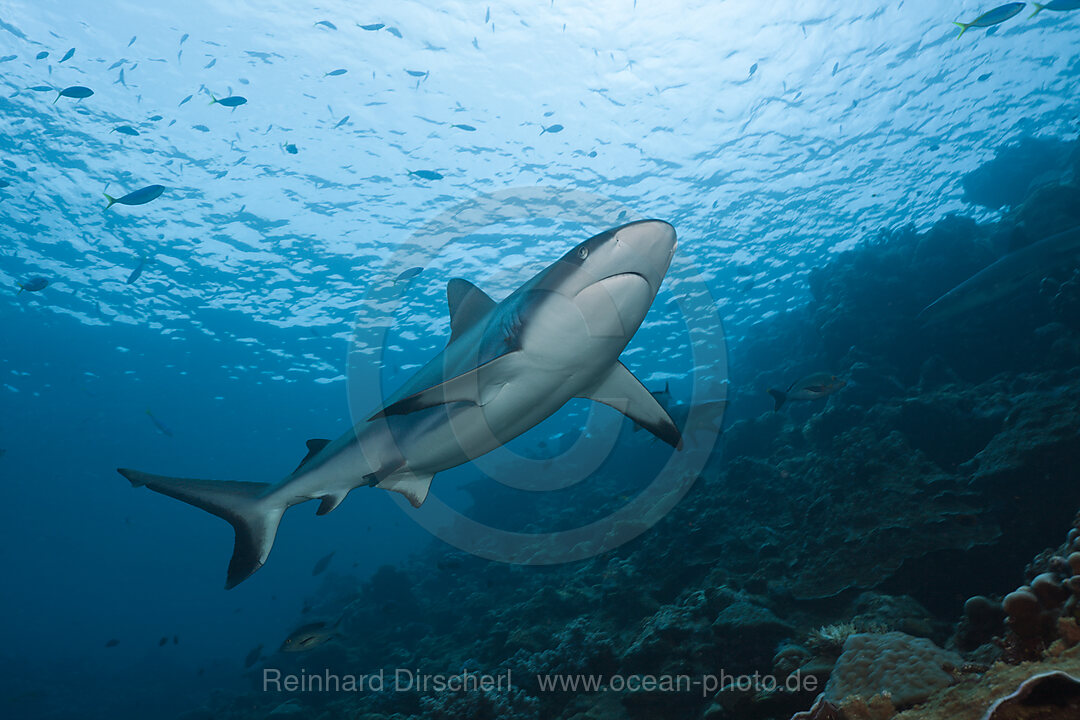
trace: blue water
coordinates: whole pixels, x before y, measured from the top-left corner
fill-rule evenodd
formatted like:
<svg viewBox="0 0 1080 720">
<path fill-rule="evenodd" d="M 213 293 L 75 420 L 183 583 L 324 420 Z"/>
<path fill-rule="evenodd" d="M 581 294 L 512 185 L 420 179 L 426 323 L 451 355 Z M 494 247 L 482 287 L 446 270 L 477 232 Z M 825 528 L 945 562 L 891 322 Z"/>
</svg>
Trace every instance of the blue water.
<svg viewBox="0 0 1080 720">
<path fill-rule="evenodd" d="M 274 649 L 311 604 L 333 614 L 336 591 L 431 548 L 431 536 L 383 491 L 360 488 L 334 514 L 316 519 L 309 504 L 288 514 L 267 567 L 231 592 L 221 590 L 233 532 L 221 519 L 128 485 L 114 470 L 120 465 L 178 476 L 273 482 L 296 467 L 308 437 L 336 437 L 354 422 L 350 391 L 372 405 L 442 347 L 448 332 L 444 283 L 465 276 L 499 299 L 586 237 L 634 218 L 661 217 L 679 231 L 679 262 L 624 357 L 648 388 L 691 394 L 692 344 L 677 305 L 681 288 L 703 287 L 724 328 L 705 342 L 709 381 L 725 387 L 727 356 L 735 365 L 763 322 L 808 303 L 808 271 L 882 231 L 908 226 L 922 232 L 952 212 L 991 223 L 1004 213 L 965 201 L 962 179 L 1020 134 L 1068 141 L 1076 138 L 1079 13 L 1022 14 L 991 31 L 971 29 L 959 41 L 952 20 L 970 20 L 990 7 L 973 2 L 724 2 L 376 3 L 190 2 L 181 4 L 7 0 L 1 6 L 0 67 L 0 199 L 3 350 L 0 354 L 0 514 L 4 642 L 0 644 L 0 705 L 3 717 L 70 717 L 170 717 L 201 705 L 212 691 L 241 692 L 249 687 L 242 660 L 259 643 Z M 386 347 L 359 348 L 367 384 L 349 373 L 354 333 L 377 292 L 396 287 L 402 297 Z M 511 446 L 518 456 L 547 458 L 580 434 L 589 405 L 580 399 Z M 649 437 L 624 430 L 607 471 L 633 477 L 668 457 Z M 528 213 L 462 218 L 477 197 L 512 207 L 533 188 L 553 188 L 544 218 Z M 467 511 L 483 462 L 440 474 L 433 486 L 451 506 Z M 105 207 L 106 200 L 151 184 L 165 185 L 164 195 L 146 205 Z M 95 92 L 80 102 L 55 92 L 76 84 Z M 40 292 L 15 293 L 33 275 L 51 282 Z M 210 94 L 248 99 L 236 109 L 211 104 Z M 312 565 L 335 550 L 329 572 L 313 578 Z M 394 277 L 416 265 L 421 275 L 395 287 Z M 767 397 L 741 411 L 744 418 L 769 408 Z M 426 233 L 441 233 L 453 241 L 434 249 Z M 145 255 L 141 277 L 125 282 Z"/>
</svg>

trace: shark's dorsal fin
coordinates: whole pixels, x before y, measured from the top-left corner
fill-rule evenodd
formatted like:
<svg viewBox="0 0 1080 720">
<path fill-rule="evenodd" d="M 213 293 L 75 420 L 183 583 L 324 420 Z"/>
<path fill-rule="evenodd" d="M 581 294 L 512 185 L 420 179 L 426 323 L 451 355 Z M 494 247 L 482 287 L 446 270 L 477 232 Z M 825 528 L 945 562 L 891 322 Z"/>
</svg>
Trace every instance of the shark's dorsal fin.
<svg viewBox="0 0 1080 720">
<path fill-rule="evenodd" d="M 306 441 L 308 452 L 296 468 L 298 470 L 320 452 L 331 442 L 331 440 L 314 438 Z"/>
<path fill-rule="evenodd" d="M 493 399 L 501 389 L 520 369 L 521 351 L 513 351 L 497 357 L 471 370 L 432 387 L 427 388 L 402 399 L 386 407 L 371 417 L 368 421 L 391 415 L 402 415 L 452 402 L 468 402 L 480 406 L 485 405 Z"/>
<path fill-rule="evenodd" d="M 616 409 L 659 438 L 676 448 L 681 448 L 681 435 L 671 418 L 657 400 L 623 364 L 617 361 L 610 372 L 605 376 L 590 390 L 580 396 L 600 402 Z"/>
<path fill-rule="evenodd" d="M 447 296 L 451 326 L 451 337 L 449 342 L 452 342 L 489 313 L 496 304 L 494 300 L 481 290 L 468 281 L 460 278 L 455 278 L 450 280 L 447 286 Z"/>
</svg>

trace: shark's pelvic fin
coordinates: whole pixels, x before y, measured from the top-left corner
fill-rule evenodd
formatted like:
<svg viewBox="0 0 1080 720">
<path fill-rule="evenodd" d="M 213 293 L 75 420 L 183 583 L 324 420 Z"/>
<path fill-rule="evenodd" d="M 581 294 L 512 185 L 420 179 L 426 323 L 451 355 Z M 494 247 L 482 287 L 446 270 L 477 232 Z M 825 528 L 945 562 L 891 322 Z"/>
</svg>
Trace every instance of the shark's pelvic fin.
<svg viewBox="0 0 1080 720">
<path fill-rule="evenodd" d="M 363 478 L 369 486 L 375 486 L 393 474 L 406 468 L 403 460 L 393 464 L 383 465 L 371 473 L 364 475 Z"/>
<path fill-rule="evenodd" d="M 474 369 L 431 387 L 399 400 L 372 416 L 369 420 L 392 415 L 402 415 L 452 402 L 468 402 L 480 406 L 485 405 L 493 399 L 509 379 L 519 374 L 520 351 L 514 351 L 498 357 Z"/>
<path fill-rule="evenodd" d="M 296 468 L 297 471 L 302 467 L 316 455 L 324 449 L 332 440 L 313 438 L 306 441 L 307 453 Z"/>
<path fill-rule="evenodd" d="M 621 412 L 660 439 L 678 449 L 682 446 L 681 434 L 669 415 L 643 384 L 620 362 L 616 361 L 611 371 L 595 386 L 589 391 L 581 396 L 608 405 Z"/>
<path fill-rule="evenodd" d="M 447 286 L 447 296 L 451 326 L 451 336 L 449 342 L 453 342 L 464 332 L 488 315 L 496 305 L 495 301 L 484 292 L 468 281 L 460 278 L 455 278 L 450 280 Z"/>
<path fill-rule="evenodd" d="M 226 590 L 234 587 L 261 567 L 270 553 L 281 517 L 285 508 L 264 495 L 269 485 L 265 483 L 219 481 L 177 478 L 155 475 L 135 470 L 121 468 L 117 471 L 136 487 L 145 486 L 154 491 L 186 502 L 227 520 L 235 529 L 235 544 L 227 575 Z"/>
<path fill-rule="evenodd" d="M 400 493 L 406 497 L 414 508 L 419 508 L 427 496 L 434 474 L 403 474 L 390 477 L 380 482 L 376 487 Z"/>
</svg>

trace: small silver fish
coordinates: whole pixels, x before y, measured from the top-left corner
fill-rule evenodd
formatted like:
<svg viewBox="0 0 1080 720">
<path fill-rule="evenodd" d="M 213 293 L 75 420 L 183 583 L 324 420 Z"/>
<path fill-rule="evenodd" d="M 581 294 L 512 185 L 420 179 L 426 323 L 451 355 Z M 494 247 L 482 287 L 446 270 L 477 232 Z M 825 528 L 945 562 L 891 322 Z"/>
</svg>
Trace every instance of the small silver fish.
<svg viewBox="0 0 1080 720">
<path fill-rule="evenodd" d="M 159 432 L 168 437 L 173 437 L 172 431 L 153 415 L 151 411 L 148 409 L 144 412 L 148 416 Z"/>
<path fill-rule="evenodd" d="M 330 563 L 334 555 L 334 551 L 333 551 L 319 559 L 313 568 L 312 575 L 317 576 L 326 570 Z"/>
<path fill-rule="evenodd" d="M 133 269 L 126 280 L 126 284 L 132 284 L 140 277 L 148 260 L 147 256 L 143 255 L 139 259 L 137 266 Z"/>
</svg>

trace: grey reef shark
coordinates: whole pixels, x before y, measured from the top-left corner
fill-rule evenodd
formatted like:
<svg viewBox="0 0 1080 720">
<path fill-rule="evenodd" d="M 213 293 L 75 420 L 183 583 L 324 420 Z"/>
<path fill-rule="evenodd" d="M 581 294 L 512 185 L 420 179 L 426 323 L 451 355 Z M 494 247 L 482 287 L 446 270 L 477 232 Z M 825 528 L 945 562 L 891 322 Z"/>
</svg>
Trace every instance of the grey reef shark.
<svg viewBox="0 0 1080 720">
<path fill-rule="evenodd" d="M 673 226 L 660 220 L 641 220 L 612 229 L 585 240 L 498 303 L 465 279 L 451 279 L 447 288 L 451 334 L 446 348 L 421 368 L 378 409 L 335 440 L 308 440 L 308 454 L 294 471 L 276 483 L 266 483 L 175 478 L 122 468 L 117 471 L 133 484 L 179 499 L 227 520 L 236 532 L 225 588 L 233 588 L 260 568 L 270 553 L 282 515 L 290 506 L 319 499 L 318 515 L 329 513 L 356 487 L 372 486 L 401 493 L 417 508 L 425 501 L 433 475 L 485 454 L 540 423 L 573 398 L 587 398 L 611 406 L 674 447 L 681 448 L 681 434 L 667 412 L 618 358 L 648 314 L 678 245 Z"/>
<path fill-rule="evenodd" d="M 1005 255 L 960 284 L 923 309 L 917 318 L 925 325 L 932 325 L 953 319 L 1013 297 L 1027 286 L 1037 285 L 1041 277 L 1069 262 L 1080 253 L 1080 226 L 1048 237 Z"/>
</svg>

